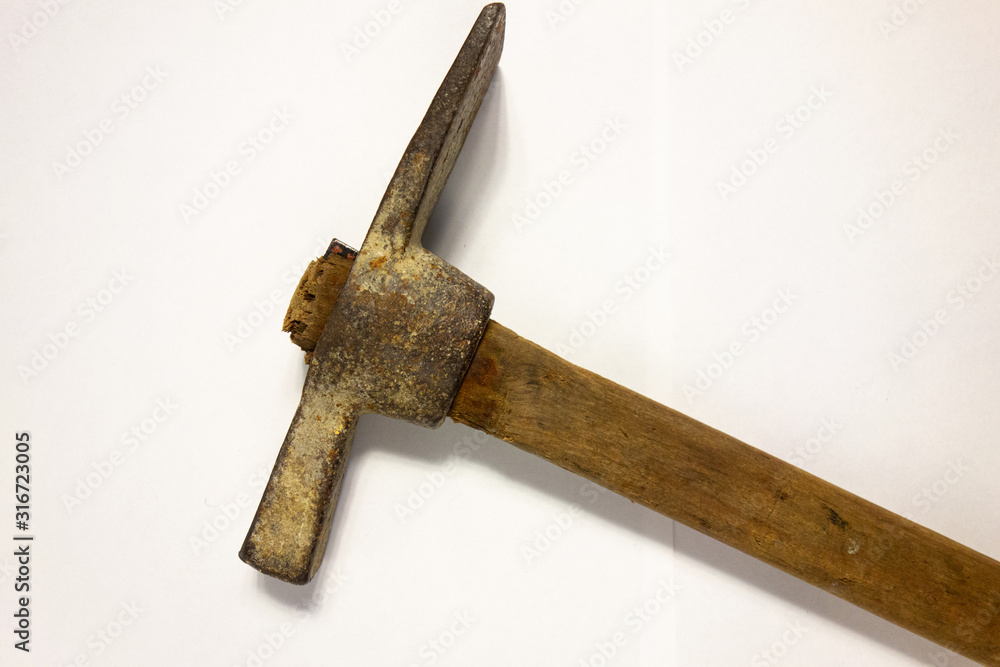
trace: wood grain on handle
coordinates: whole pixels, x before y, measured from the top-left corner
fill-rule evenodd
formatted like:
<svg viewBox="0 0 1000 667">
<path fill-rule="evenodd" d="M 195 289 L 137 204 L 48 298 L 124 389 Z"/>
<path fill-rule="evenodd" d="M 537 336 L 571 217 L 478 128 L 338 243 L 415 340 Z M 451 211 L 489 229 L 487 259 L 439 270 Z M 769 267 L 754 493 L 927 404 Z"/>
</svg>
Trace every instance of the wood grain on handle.
<svg viewBox="0 0 1000 667">
<path fill-rule="evenodd" d="M 1000 665 L 1000 563 L 986 556 L 822 480 L 779 459 L 560 358 L 492 321 L 449 413 L 454 420 L 496 436 L 744 552 L 938 644 L 985 665 Z"/>
</svg>

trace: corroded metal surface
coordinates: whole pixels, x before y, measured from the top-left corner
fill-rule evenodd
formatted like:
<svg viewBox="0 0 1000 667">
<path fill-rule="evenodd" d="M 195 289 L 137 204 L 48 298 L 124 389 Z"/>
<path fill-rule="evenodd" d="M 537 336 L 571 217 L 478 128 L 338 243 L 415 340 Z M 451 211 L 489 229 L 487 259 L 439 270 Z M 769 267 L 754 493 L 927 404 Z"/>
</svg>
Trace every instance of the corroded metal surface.
<svg viewBox="0 0 1000 667">
<path fill-rule="evenodd" d="M 360 414 L 372 411 L 432 428 L 441 425 L 486 327 L 493 302 L 493 294 L 419 245 L 421 234 L 445 184 L 498 64 L 503 42 L 505 12 L 502 3 L 485 6 L 431 104 L 396 169 L 355 262 L 319 340 L 307 376 L 301 400 L 240 553 L 242 560 L 265 573 L 296 584 L 309 581 L 321 562 L 356 423 Z"/>
</svg>

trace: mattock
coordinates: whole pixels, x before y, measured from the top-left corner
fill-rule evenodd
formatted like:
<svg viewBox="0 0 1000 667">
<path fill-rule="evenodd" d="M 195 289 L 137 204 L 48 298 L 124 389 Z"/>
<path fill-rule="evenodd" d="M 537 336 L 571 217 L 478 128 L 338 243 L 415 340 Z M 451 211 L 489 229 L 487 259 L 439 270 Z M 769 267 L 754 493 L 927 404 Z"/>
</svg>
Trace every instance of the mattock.
<svg viewBox="0 0 1000 667">
<path fill-rule="evenodd" d="M 493 294 L 420 245 L 420 236 L 446 181 L 497 66 L 503 42 L 505 10 L 498 2 L 482 11 L 398 165 L 355 260 L 345 251 L 331 253 L 302 278 L 287 321 L 295 340 L 312 352 L 302 397 L 239 556 L 263 573 L 294 583 L 308 583 L 321 562 L 356 423 L 361 414 L 375 412 L 432 428 L 448 417 L 512 443 L 958 653 L 987 665 L 1000 665 L 1000 563 L 684 415 L 559 358 L 489 319 Z"/>
</svg>

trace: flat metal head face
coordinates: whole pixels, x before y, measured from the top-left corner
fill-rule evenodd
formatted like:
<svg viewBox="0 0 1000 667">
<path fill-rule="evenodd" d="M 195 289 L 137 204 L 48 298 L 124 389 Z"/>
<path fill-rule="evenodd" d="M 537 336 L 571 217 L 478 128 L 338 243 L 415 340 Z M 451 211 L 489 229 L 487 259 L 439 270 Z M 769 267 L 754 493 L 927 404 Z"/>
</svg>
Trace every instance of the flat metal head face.
<svg viewBox="0 0 1000 667">
<path fill-rule="evenodd" d="M 310 363 L 303 394 L 239 557 L 264 573 L 301 585 L 312 578 L 322 558 L 357 419 L 362 413 L 379 413 L 428 427 L 441 425 L 485 330 L 493 303 L 493 294 L 420 245 L 421 234 L 445 184 L 496 69 L 503 43 L 505 11 L 501 3 L 485 6 L 445 78 L 396 169 L 345 284 L 330 315 Z"/>
</svg>

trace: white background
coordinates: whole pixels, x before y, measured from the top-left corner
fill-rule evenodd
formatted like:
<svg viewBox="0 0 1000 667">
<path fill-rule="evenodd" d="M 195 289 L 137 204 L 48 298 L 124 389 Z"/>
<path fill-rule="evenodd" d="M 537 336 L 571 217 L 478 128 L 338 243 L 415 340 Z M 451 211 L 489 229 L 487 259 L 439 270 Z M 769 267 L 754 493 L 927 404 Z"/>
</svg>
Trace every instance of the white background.
<svg viewBox="0 0 1000 667">
<path fill-rule="evenodd" d="M 305 366 L 279 325 L 301 269 L 334 237 L 359 245 L 397 161 L 481 7 L 464 0 L 343 3 L 245 1 L 228 11 L 210 3 L 50 3 L 11 0 L 0 11 L 0 225 L 1 541 L 13 545 L 13 433 L 28 429 L 32 438 L 32 653 L 13 650 L 13 546 L 0 548 L 0 663 L 22 665 L 907 665 L 968 663 L 899 628 L 515 449 L 450 423 L 436 432 L 370 417 L 359 428 L 323 569 L 305 589 L 270 581 L 235 556 L 300 394 Z M 687 413 L 995 558 L 1000 557 L 997 427 L 1000 280 L 985 280 L 959 308 L 956 290 L 988 268 L 999 247 L 996 4 L 987 0 L 893 3 L 853 0 L 811 9 L 794 2 L 550 2 L 508 2 L 507 37 L 498 73 L 424 239 L 427 246 L 496 293 L 495 319 L 569 359 Z M 774 150 L 737 191 L 724 197 L 718 186 L 771 139 Z M 182 211 L 231 159 L 240 170 L 195 216 Z M 860 235 L 844 231 L 896 181 L 900 193 Z M 275 110 L 292 117 L 251 160 L 245 142 L 275 121 Z M 764 330 L 754 326 L 784 289 L 793 304 Z M 902 366 L 889 362 L 906 338 L 921 345 Z M 744 351 L 723 369 L 710 367 L 735 341 Z M 928 337 L 917 332 L 940 309 L 947 321 Z M 599 654 L 619 631 L 626 641 L 609 660 Z M 562 170 L 571 177 L 554 198 L 544 196 Z M 644 269 L 654 250 L 671 255 L 666 266 Z M 421 492 L 423 504 L 410 515 L 398 512 Z M 692 395 L 700 370 L 717 376 Z M 637 623 L 633 608 L 646 604 L 656 612 Z M 925 149 L 935 163 L 913 169 Z M 646 282 L 629 294 L 625 276 Z M 610 299 L 612 315 L 594 315 Z"/>
</svg>

